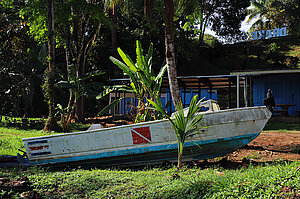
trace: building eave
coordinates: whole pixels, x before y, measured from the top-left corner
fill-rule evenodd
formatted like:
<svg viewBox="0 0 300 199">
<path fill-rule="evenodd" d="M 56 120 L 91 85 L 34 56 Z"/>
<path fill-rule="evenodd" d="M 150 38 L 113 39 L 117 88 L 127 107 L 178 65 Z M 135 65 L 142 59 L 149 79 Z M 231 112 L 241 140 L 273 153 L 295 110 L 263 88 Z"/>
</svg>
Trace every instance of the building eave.
<svg viewBox="0 0 300 199">
<path fill-rule="evenodd" d="M 263 70 L 247 71 L 235 71 L 230 73 L 230 75 L 241 76 L 257 75 L 261 75 L 276 74 L 281 74 L 296 73 L 300 73 L 300 69 L 288 69 L 284 70 Z"/>
</svg>

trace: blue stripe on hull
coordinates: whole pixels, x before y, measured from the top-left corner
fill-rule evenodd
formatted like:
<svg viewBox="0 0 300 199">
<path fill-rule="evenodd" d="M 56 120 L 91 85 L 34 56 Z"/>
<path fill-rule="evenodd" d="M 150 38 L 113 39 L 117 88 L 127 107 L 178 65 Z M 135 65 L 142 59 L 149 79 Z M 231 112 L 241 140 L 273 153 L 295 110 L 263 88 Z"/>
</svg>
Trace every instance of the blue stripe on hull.
<svg viewBox="0 0 300 199">
<path fill-rule="evenodd" d="M 51 154 L 51 151 L 48 151 L 44 152 L 32 153 L 31 156 L 35 156 L 42 155 Z"/>
<path fill-rule="evenodd" d="M 93 154 L 80 156 L 45 160 L 30 162 L 34 165 L 59 164 L 67 163 L 71 165 L 76 165 L 91 164 L 95 163 L 99 166 L 110 165 L 114 165 L 135 163 L 147 163 L 152 161 L 156 161 L 177 160 L 177 144 L 166 145 L 162 145 L 145 147 L 130 149 L 115 151 Z M 203 141 L 187 142 L 184 145 L 185 148 L 184 153 L 184 158 L 191 158 L 195 160 L 208 159 L 216 157 L 225 155 L 247 144 L 257 137 L 261 133 L 255 133 L 246 135 L 227 138 L 207 140 Z"/>
<path fill-rule="evenodd" d="M 40 141 L 36 141 L 28 142 L 28 146 L 29 145 L 37 144 L 48 143 L 48 140 L 38 140 Z"/>
</svg>

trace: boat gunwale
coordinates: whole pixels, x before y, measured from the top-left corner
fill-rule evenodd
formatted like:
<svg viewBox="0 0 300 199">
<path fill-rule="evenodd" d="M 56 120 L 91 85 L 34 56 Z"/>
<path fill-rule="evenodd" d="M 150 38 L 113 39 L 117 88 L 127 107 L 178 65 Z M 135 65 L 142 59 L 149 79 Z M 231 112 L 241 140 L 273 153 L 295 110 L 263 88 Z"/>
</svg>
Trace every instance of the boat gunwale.
<svg viewBox="0 0 300 199">
<path fill-rule="evenodd" d="M 99 132 L 104 131 L 112 130 L 116 129 L 127 128 L 145 125 L 149 124 L 153 124 L 163 122 L 167 122 L 170 120 L 166 119 L 163 119 L 159 120 L 145 122 L 132 124 L 119 126 L 112 127 L 99 129 L 82 131 L 70 133 L 63 133 L 55 135 L 49 135 L 37 137 L 23 138 L 22 141 L 26 141 L 44 139 L 56 137 L 66 136 L 77 135 L 82 134 Z M 247 107 L 228 109 L 215 111 L 207 112 L 199 112 L 199 114 L 204 115 L 217 114 L 227 112 L 233 112 L 242 110 L 257 109 L 267 109 L 266 106 L 256 106 L 254 107 Z"/>
</svg>

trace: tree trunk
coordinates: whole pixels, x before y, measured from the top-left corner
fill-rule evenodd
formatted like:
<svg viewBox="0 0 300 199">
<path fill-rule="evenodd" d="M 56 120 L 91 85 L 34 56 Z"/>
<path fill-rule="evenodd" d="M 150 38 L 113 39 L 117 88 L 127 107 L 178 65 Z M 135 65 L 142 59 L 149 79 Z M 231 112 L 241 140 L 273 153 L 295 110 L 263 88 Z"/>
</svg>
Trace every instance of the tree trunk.
<svg viewBox="0 0 300 199">
<path fill-rule="evenodd" d="M 59 128 L 56 120 L 54 116 L 55 114 L 55 95 L 54 91 L 55 75 L 55 39 L 54 18 L 54 0 L 48 0 L 48 47 L 49 65 L 47 79 L 48 79 L 47 86 L 47 92 L 49 99 L 49 116 L 44 128 L 44 131 L 53 131 L 51 130 L 57 131 Z"/>
<path fill-rule="evenodd" d="M 185 144 L 180 142 L 178 145 L 178 160 L 177 169 L 180 170 L 182 166 L 183 152 L 183 144 Z"/>
<path fill-rule="evenodd" d="M 173 0 L 164 0 L 165 6 L 165 22 L 166 26 L 165 31 L 165 48 L 166 60 L 170 90 L 170 91 L 175 108 L 177 111 L 177 104 L 181 102 L 181 96 L 180 98 L 179 88 L 178 84 L 176 67 L 175 52 L 174 37 L 173 26 L 174 8 L 174 4 Z"/>
<path fill-rule="evenodd" d="M 76 103 L 77 103 L 76 105 L 76 109 L 75 109 L 76 111 L 75 118 L 77 122 L 84 122 L 85 120 L 85 116 L 84 97 L 82 96 L 80 97 L 79 97 Z"/>
<path fill-rule="evenodd" d="M 112 36 L 112 45 L 114 53 L 116 53 L 117 47 L 118 47 L 117 40 L 117 32 L 116 28 L 117 20 L 117 7 L 115 4 L 113 7 L 113 14 L 112 12 L 113 17 L 112 15 L 113 24 L 111 32 Z"/>
<path fill-rule="evenodd" d="M 117 31 L 116 27 L 117 21 L 117 7 L 114 3 L 112 11 L 112 17 L 113 25 L 111 31 L 112 52 L 113 56 L 117 57 L 118 55 L 117 50 L 118 46 L 117 37 Z M 119 77 L 120 72 L 119 68 L 115 65 L 113 66 L 113 70 L 111 74 L 113 78 L 115 78 Z"/>
<path fill-rule="evenodd" d="M 152 23 L 152 12 L 154 5 L 154 1 L 152 0 L 144 0 L 144 15 L 147 21 L 151 26 Z"/>
</svg>

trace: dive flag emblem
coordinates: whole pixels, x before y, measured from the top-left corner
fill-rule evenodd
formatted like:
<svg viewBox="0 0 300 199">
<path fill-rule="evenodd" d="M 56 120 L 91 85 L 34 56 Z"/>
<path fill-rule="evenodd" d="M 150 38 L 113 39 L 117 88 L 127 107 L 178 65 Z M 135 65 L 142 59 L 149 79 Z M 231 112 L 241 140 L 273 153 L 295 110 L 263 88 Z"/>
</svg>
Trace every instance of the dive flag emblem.
<svg viewBox="0 0 300 199">
<path fill-rule="evenodd" d="M 135 144 L 150 143 L 151 141 L 151 135 L 149 126 L 147 127 L 133 128 L 131 131 L 132 134 L 133 144 Z"/>
</svg>

